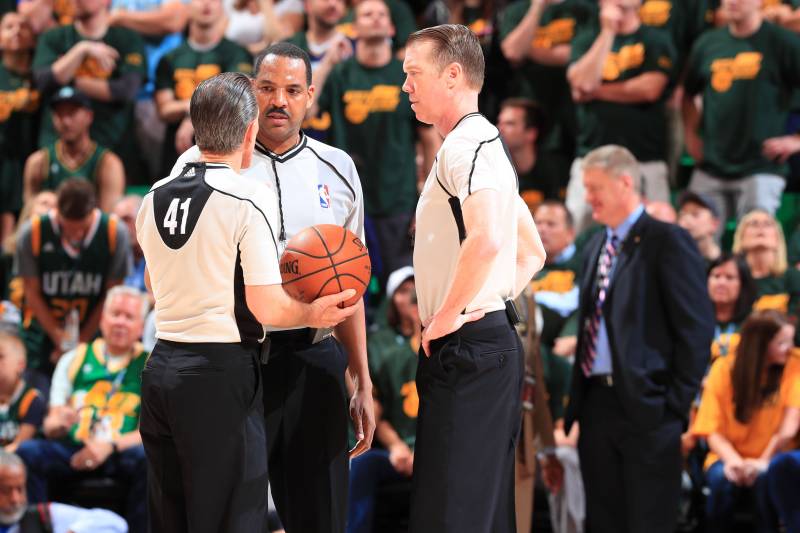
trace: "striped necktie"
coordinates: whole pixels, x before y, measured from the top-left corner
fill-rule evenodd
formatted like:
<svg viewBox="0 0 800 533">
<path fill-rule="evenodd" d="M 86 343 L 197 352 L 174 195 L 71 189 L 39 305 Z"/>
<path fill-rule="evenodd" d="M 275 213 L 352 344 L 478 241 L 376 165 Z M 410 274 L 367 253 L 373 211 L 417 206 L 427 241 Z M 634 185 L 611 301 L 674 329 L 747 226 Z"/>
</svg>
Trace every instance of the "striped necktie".
<svg viewBox="0 0 800 533">
<path fill-rule="evenodd" d="M 619 242 L 616 235 L 612 235 L 611 239 L 607 240 L 599 259 L 597 278 L 597 293 L 595 309 L 589 319 L 584 331 L 585 335 L 583 355 L 581 366 L 584 375 L 588 377 L 591 373 L 596 356 L 597 341 L 603 305 L 607 295 L 610 281 L 610 273 L 613 262 L 618 252 Z"/>
</svg>

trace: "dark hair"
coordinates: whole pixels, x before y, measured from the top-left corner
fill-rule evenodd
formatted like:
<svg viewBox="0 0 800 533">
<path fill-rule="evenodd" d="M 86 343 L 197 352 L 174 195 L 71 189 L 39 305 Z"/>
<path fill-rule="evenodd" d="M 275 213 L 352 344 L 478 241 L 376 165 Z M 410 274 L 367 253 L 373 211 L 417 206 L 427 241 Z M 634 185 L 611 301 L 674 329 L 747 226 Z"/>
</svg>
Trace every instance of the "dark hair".
<svg viewBox="0 0 800 533">
<path fill-rule="evenodd" d="M 709 265 L 707 271 L 707 278 L 709 278 L 714 269 L 728 262 L 733 262 L 737 268 L 740 284 L 740 290 L 735 304 L 732 318 L 734 322 L 740 323 L 748 316 L 752 309 L 753 305 L 757 299 L 758 289 L 745 259 L 741 254 L 737 255 L 724 251 L 714 260 Z"/>
<path fill-rule="evenodd" d="M 432 43 L 431 59 L 440 71 L 453 62 L 461 65 L 468 84 L 472 89 L 480 91 L 483 85 L 485 73 L 485 59 L 477 36 L 468 27 L 458 24 L 445 24 L 437 26 L 425 28 L 411 34 L 407 40 L 407 47 L 418 41 L 426 41 Z"/>
<path fill-rule="evenodd" d="M 541 139 L 545 138 L 549 130 L 549 126 L 547 113 L 540 107 L 538 103 L 531 99 L 518 97 L 504 99 L 500 105 L 500 111 L 508 107 L 521 109 L 524 111 L 525 127 L 527 129 L 535 128 L 538 132 L 538 138 Z"/>
<path fill-rule="evenodd" d="M 269 55 L 275 55 L 275 56 L 302 60 L 305 65 L 307 86 L 310 86 L 312 82 L 312 71 L 310 59 L 307 53 L 296 45 L 285 42 L 278 42 L 267 47 L 263 50 L 255 57 L 254 62 L 253 76 L 257 77 L 261 66 L 265 58 Z"/>
<path fill-rule="evenodd" d="M 94 185 L 84 178 L 78 177 L 73 177 L 65 180 L 59 185 L 56 191 L 57 199 L 57 209 L 60 216 L 67 220 L 76 221 L 82 220 L 88 216 L 96 206 L 96 195 Z"/>
<path fill-rule="evenodd" d="M 774 310 L 755 311 L 745 320 L 740 333 L 740 338 L 731 372 L 735 418 L 742 424 L 748 423 L 757 409 L 779 389 L 783 371 L 783 365 L 769 365 L 767 359 L 769 345 L 781 328 L 790 323 L 784 315 Z M 766 370 L 766 382 L 763 378 Z"/>
<path fill-rule="evenodd" d="M 547 206 L 552 207 L 559 208 L 564 211 L 565 216 L 565 220 L 567 225 L 570 229 L 574 229 L 574 218 L 572 214 L 563 201 L 555 199 L 544 199 L 536 208 L 536 209 Z"/>
<path fill-rule="evenodd" d="M 193 93 L 190 104 L 190 118 L 194 127 L 196 144 L 201 151 L 217 154 L 232 154 L 242 145 L 248 127 L 258 117 L 258 106 L 250 78 L 242 73 L 227 72 L 212 77 L 202 82 Z"/>
<path fill-rule="evenodd" d="M 386 314 L 387 325 L 392 328 L 396 332 L 402 334 L 400 330 L 401 322 L 401 316 L 394 299 L 394 292 L 389 299 Z M 395 289 L 395 294 L 402 285 L 408 281 L 414 282 L 414 278 L 412 274 Z M 416 302 L 416 296 L 413 296 L 412 302 Z"/>
</svg>

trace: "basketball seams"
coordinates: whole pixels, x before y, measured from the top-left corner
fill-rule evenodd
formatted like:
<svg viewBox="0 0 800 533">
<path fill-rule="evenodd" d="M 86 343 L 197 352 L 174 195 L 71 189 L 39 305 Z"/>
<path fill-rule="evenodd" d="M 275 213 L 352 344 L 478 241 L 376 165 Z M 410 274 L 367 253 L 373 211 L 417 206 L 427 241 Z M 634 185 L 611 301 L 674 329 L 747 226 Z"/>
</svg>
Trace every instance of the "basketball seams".
<svg viewBox="0 0 800 533">
<path fill-rule="evenodd" d="M 290 284 L 303 279 L 323 272 L 332 266 L 326 266 L 322 268 L 297 277 L 292 279 L 288 281 L 283 282 L 284 285 Z M 363 254 L 346 259 L 334 264 L 333 266 L 340 266 L 355 260 L 360 259 L 368 255 L 368 253 L 363 253 Z M 342 276 L 352 276 L 352 274 L 339 274 Z M 363 281 L 359 279 L 360 282 L 366 286 L 366 285 Z"/>
<path fill-rule="evenodd" d="M 295 248 L 291 248 L 287 247 L 284 251 L 284 253 L 289 252 L 306 256 L 315 259 L 323 259 L 330 258 L 330 255 L 315 255 Z"/>
<path fill-rule="evenodd" d="M 312 225 L 312 228 L 320 240 L 324 248 L 328 254 L 328 258 L 334 271 L 334 275 L 336 279 L 337 283 L 339 287 L 339 292 L 343 291 L 342 285 L 339 279 L 339 275 L 331 253 L 328 247 L 326 242 L 318 228 Z M 338 307 L 343 307 L 341 303 Z M 327 282 L 323 285 L 323 286 L 327 285 Z"/>
</svg>

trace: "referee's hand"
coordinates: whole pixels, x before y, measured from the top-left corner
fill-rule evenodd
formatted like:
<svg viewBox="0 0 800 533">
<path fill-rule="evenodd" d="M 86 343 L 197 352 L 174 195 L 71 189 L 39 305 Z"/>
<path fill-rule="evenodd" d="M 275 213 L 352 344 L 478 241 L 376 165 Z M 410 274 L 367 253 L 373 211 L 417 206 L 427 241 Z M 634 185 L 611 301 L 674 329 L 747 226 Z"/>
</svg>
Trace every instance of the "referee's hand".
<svg viewBox="0 0 800 533">
<path fill-rule="evenodd" d="M 354 289 L 346 289 L 345 291 L 332 295 L 320 297 L 309 304 L 311 308 L 309 315 L 308 327 L 317 328 L 331 328 L 337 325 L 351 316 L 357 309 L 357 305 L 351 305 L 347 307 L 338 307 L 345 301 L 355 296 L 356 292 Z"/>
<path fill-rule="evenodd" d="M 423 326 L 422 339 L 422 344 L 425 355 L 430 358 L 430 342 L 458 330 L 465 323 L 481 319 L 485 314 L 484 310 L 479 310 L 464 314 L 458 313 L 454 316 L 448 316 L 443 313 L 439 313 L 429 318 Z"/>
</svg>

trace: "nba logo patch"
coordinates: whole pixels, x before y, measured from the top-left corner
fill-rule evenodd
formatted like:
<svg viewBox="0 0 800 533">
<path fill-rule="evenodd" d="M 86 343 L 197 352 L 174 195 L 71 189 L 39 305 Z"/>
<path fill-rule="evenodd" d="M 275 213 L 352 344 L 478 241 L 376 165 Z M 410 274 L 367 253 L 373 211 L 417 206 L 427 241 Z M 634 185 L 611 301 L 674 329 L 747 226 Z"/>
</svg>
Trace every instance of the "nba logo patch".
<svg viewBox="0 0 800 533">
<path fill-rule="evenodd" d="M 321 184 L 318 186 L 318 190 L 320 205 L 323 208 L 330 208 L 330 195 L 329 190 L 327 185 Z"/>
</svg>

